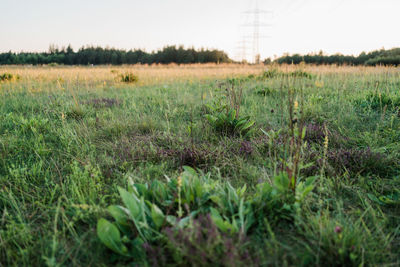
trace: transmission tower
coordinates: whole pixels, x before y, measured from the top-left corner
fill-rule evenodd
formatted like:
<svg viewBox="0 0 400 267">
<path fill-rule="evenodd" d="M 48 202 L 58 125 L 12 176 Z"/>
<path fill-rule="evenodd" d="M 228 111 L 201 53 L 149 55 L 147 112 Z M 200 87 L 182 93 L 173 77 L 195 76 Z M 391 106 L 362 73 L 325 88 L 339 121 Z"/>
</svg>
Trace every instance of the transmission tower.
<svg viewBox="0 0 400 267">
<path fill-rule="evenodd" d="M 256 1 L 255 9 L 249 10 L 243 13 L 253 16 L 253 22 L 249 24 L 244 24 L 241 26 L 245 27 L 249 27 L 253 28 L 253 32 L 252 36 L 247 36 L 245 37 L 250 37 L 252 38 L 253 46 L 252 56 L 255 64 L 259 64 L 260 62 L 260 38 L 266 38 L 269 36 L 260 35 L 260 28 L 263 27 L 271 26 L 270 24 L 266 24 L 261 22 L 259 17 L 263 14 L 272 14 L 272 11 L 259 9 L 258 5 L 258 1 Z"/>
</svg>

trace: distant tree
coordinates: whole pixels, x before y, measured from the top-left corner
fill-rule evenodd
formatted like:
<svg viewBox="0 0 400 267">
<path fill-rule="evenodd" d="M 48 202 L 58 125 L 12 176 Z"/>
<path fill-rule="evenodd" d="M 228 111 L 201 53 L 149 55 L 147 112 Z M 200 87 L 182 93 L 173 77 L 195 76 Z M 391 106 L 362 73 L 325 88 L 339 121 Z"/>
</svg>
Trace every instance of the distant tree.
<svg viewBox="0 0 400 267">
<path fill-rule="evenodd" d="M 70 65 L 105 64 L 119 65 L 124 64 L 147 64 L 160 63 L 164 64 L 175 63 L 181 64 L 194 63 L 209 63 L 207 62 L 219 63 L 232 62 L 224 51 L 216 50 L 195 50 L 194 48 L 186 49 L 182 46 L 167 46 L 158 51 L 150 53 L 140 50 L 134 50 L 126 51 L 107 47 L 107 48 L 88 46 L 80 48 L 76 53 L 70 45 L 60 49 L 55 45 L 49 45 L 49 52 L 37 53 L 21 53 L 15 54 L 10 51 L 6 53 L 0 53 L 0 65 L 21 64 L 34 64 L 32 65 L 53 63 Z"/>
<path fill-rule="evenodd" d="M 298 64 L 303 61 L 309 64 L 318 64 L 316 65 L 325 64 L 350 65 L 392 65 L 396 66 L 400 65 L 400 48 L 396 48 L 389 50 L 379 50 L 373 51 L 369 53 L 362 52 L 359 56 L 345 56 L 340 54 L 330 55 L 324 55 L 322 51 L 317 54 L 311 53 L 303 56 L 296 54 L 293 55 L 285 54 L 281 57 L 276 59 L 275 62 L 282 64 Z"/>
</svg>

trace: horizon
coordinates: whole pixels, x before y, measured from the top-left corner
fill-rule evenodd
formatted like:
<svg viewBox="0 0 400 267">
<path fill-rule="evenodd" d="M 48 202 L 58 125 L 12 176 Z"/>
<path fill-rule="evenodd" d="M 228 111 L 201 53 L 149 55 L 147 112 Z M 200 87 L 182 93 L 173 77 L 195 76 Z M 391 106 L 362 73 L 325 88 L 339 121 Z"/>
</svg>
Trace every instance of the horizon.
<svg viewBox="0 0 400 267">
<path fill-rule="evenodd" d="M 9 52 L 17 54 L 24 53 L 49 53 L 52 46 L 56 49 L 61 50 L 67 49 L 70 46 L 75 54 L 81 49 L 91 48 L 114 49 L 120 51 L 138 51 L 140 50 L 147 53 L 156 53 L 163 50 L 165 48 L 169 47 L 173 47 L 180 48 L 181 46 L 185 49 L 194 49 L 195 51 L 199 51 L 203 49 L 206 50 L 218 50 L 227 53 L 226 51 L 214 48 L 202 47 L 185 46 L 178 44 L 174 44 L 166 45 L 156 50 L 149 51 L 145 49 L 139 48 L 133 48 L 123 49 L 125 48 L 112 47 L 108 45 L 104 46 L 93 45 L 89 44 L 76 48 L 71 45 L 59 46 L 55 44 L 49 44 L 48 50 L 38 51 L 15 51 L 11 50 L 7 51 L 0 51 L 0 54 Z M 309 55 L 314 55 L 318 54 L 322 52 L 323 56 L 330 56 L 339 55 L 348 56 L 352 56 L 356 57 L 363 53 L 367 54 L 375 51 L 386 50 L 390 50 L 400 48 L 400 47 L 394 47 L 388 48 L 384 47 L 377 49 L 366 51 L 362 51 L 356 54 L 345 54 L 340 52 L 332 53 L 327 53 L 323 50 L 317 51 L 311 51 L 303 54 L 297 53 L 293 53 L 285 52 L 276 58 L 287 56 L 291 56 L 298 55 L 302 56 Z M 271 60 L 277 59 L 269 57 Z M 266 57 L 261 59 L 267 59 Z"/>
<path fill-rule="evenodd" d="M 246 54 L 247 59 L 251 58 L 253 43 L 251 39 L 244 39 L 247 49 L 243 52 L 238 46 L 244 35 L 253 35 L 253 28 L 239 26 L 255 22 L 254 18 L 245 12 L 257 8 L 273 12 L 261 15 L 258 22 L 272 25 L 268 27 L 260 27 L 260 37 L 268 34 L 269 38 L 260 38 L 260 50 L 261 58 L 275 58 L 287 53 L 303 55 L 322 51 L 327 55 L 339 54 L 356 56 L 363 52 L 400 47 L 400 37 L 396 34 L 397 12 L 400 8 L 400 2 L 393 0 L 343 0 L 339 1 L 329 0 L 322 1 L 308 0 L 258 1 L 227 0 L 194 2 L 179 0 L 164 1 L 160 0 L 151 0 L 147 2 L 118 0 L 111 3 L 104 0 L 97 1 L 91 0 L 82 3 L 76 0 L 55 2 L 48 0 L 41 0 L 34 3 L 26 0 L 15 1 L 3 0 L 2 6 L 7 12 L 0 17 L 0 22 L 3 26 L 3 33 L 0 38 L 0 52 L 46 52 L 51 44 L 61 47 L 71 45 L 75 51 L 84 46 L 107 47 L 123 50 L 139 49 L 148 52 L 157 51 L 167 46 L 183 46 L 187 48 L 221 50 L 227 53 L 230 58 L 236 60 Z"/>
</svg>

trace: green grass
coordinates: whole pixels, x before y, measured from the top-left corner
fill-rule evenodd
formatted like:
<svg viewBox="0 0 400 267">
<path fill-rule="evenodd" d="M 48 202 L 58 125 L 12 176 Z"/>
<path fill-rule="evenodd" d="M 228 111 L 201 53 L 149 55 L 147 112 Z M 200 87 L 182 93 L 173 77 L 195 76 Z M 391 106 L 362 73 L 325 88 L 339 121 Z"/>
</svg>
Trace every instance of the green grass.
<svg viewBox="0 0 400 267">
<path fill-rule="evenodd" d="M 255 124 L 248 135 L 226 135 L 215 129 L 206 117 L 211 112 L 208 106 L 219 100 L 224 104 L 226 80 L 180 81 L 153 86 L 123 85 L 116 88 L 106 86 L 71 90 L 46 90 L 32 93 L 28 87 L 15 83 L 0 83 L 0 266 L 70 266 L 145 265 L 219 265 L 223 266 L 262 265 L 291 266 L 327 265 L 332 266 L 398 266 L 400 262 L 400 118 L 398 102 L 400 71 L 392 71 L 363 74 L 359 72 L 308 73 L 299 71 L 300 75 L 276 75 L 260 78 L 255 76 L 236 80 L 236 88 L 241 88 L 240 116 L 249 117 Z M 131 256 L 122 256 L 105 246 L 97 234 L 97 222 L 105 217 L 110 223 L 115 221 L 107 209 L 110 205 L 126 205 L 117 188 L 130 189 L 129 181 L 139 186 L 146 184 L 158 187 L 142 196 L 149 201 L 142 209 L 157 204 L 164 215 L 178 217 L 179 209 L 190 221 L 183 227 L 167 221 L 157 224 L 156 234 L 135 243 L 138 229 L 145 231 L 146 227 L 130 227 L 125 235 L 130 241 L 124 244 L 133 251 Z M 233 224 L 241 204 L 230 199 L 229 190 L 238 190 L 246 185 L 242 204 L 257 216 L 248 229 L 225 230 L 211 210 L 219 212 L 225 221 Z M 193 199 L 179 204 L 176 184 L 186 165 L 196 168 L 207 202 L 197 202 L 196 193 L 183 185 L 182 194 L 193 194 Z M 296 157 L 291 137 L 299 141 L 299 162 L 296 186 L 283 186 L 281 191 L 278 177 L 294 167 Z M 299 103 L 295 128 L 304 123 L 305 135 L 291 133 L 290 108 L 294 100 Z M 300 183 L 304 183 L 308 177 L 314 177 L 313 190 L 300 201 L 291 190 L 301 191 Z M 164 186 L 170 186 L 167 197 L 156 196 Z M 262 184 L 271 186 L 269 193 L 259 190 Z M 227 203 L 218 205 L 216 195 Z M 328 137 L 328 147 L 324 147 L 326 133 Z"/>
</svg>

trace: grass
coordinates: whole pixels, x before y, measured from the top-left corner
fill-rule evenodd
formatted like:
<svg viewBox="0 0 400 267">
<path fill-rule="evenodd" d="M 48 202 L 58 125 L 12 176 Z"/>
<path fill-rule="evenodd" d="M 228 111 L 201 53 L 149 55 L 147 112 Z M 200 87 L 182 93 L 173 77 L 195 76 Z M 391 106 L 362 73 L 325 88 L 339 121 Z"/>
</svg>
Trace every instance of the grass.
<svg viewBox="0 0 400 267">
<path fill-rule="evenodd" d="M 302 75 L 264 75 L 266 66 L 211 65 L 179 66 L 67 67 L 0 67 L 0 73 L 16 74 L 20 79 L 0 82 L 0 265 L 10 266 L 151 265 L 208 265 L 235 266 L 249 265 L 306 266 L 310 265 L 351 266 L 396 266 L 400 264 L 400 122 L 398 100 L 400 69 L 380 67 L 287 66 L 271 67 L 278 73 L 297 73 Z M 224 135 L 207 119 L 210 104 L 221 114 L 240 108 L 240 116 L 255 122 L 249 134 Z M 149 201 L 139 205 L 145 215 L 139 218 L 129 217 L 128 230 L 124 229 L 115 219 L 108 207 L 117 205 L 128 206 L 121 189 L 134 191 L 133 186 L 140 189 L 137 196 Z M 98 223 L 106 220 L 121 232 L 121 243 L 129 249 L 129 256 L 116 253 L 97 235 Z M 139 78 L 135 84 L 121 83 L 120 74 L 132 73 Z M 233 87 L 240 91 L 240 101 L 231 101 Z M 151 231 L 140 238 L 138 231 Z M 193 181 L 201 181 L 195 190 Z"/>
</svg>

